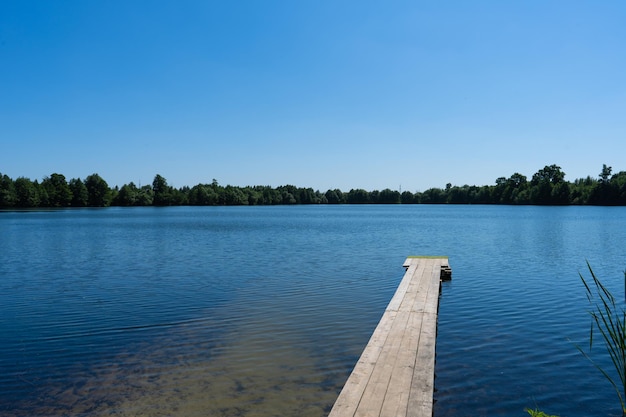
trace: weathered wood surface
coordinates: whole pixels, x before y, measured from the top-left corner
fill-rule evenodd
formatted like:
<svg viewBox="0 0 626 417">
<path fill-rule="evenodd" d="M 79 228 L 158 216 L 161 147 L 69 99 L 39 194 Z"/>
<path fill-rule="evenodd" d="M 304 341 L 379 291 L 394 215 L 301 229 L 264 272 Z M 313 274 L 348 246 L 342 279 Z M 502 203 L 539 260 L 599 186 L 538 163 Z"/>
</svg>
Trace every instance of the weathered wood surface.
<svg viewBox="0 0 626 417">
<path fill-rule="evenodd" d="M 407 258 L 404 264 L 407 270 L 394 295 L 331 411 L 328 417 L 431 417 L 433 412 L 435 349 L 438 303 L 439 297 L 442 265 L 448 266 L 448 258 Z"/>
</svg>

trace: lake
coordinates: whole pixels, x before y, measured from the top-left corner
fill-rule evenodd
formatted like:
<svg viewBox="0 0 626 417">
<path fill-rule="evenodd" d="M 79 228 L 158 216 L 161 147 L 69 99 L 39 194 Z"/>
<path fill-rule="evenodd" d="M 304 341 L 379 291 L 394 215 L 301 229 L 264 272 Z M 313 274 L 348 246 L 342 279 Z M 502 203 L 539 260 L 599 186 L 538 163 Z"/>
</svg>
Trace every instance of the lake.
<svg viewBox="0 0 626 417">
<path fill-rule="evenodd" d="M 325 206 L 121 208 L 0 212 L 0 416 L 326 416 L 404 274 L 402 264 L 407 255 L 448 255 L 454 279 L 442 285 L 437 339 L 435 416 L 524 416 L 526 406 L 562 416 L 622 415 L 613 387 L 576 348 L 577 343 L 587 350 L 590 324 L 589 305 L 578 272 L 589 277 L 585 260 L 621 301 L 626 260 L 626 207 L 455 206 L 451 205 Z M 611 369 L 598 337 L 591 352 L 600 365 Z"/>
</svg>

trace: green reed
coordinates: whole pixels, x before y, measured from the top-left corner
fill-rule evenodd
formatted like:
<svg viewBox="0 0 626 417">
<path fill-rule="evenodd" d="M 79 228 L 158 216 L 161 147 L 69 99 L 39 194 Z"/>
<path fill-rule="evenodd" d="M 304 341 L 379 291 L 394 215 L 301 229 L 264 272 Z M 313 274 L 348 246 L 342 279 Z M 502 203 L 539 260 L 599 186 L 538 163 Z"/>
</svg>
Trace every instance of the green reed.
<svg viewBox="0 0 626 417">
<path fill-rule="evenodd" d="M 614 298 L 610 291 L 602 284 L 593 271 L 588 261 L 587 265 L 593 281 L 586 280 L 583 275 L 579 273 L 581 279 L 586 289 L 587 298 L 593 308 L 589 312 L 592 318 L 591 322 L 589 342 L 589 350 L 591 350 L 594 340 L 594 328 L 599 331 L 607 351 L 613 363 L 618 379 L 617 379 L 591 359 L 589 355 L 581 348 L 577 346 L 580 352 L 592 362 L 597 369 L 601 372 L 614 388 L 620 401 L 623 416 L 626 416 L 626 407 L 625 403 L 626 395 L 626 312 L 623 307 L 618 307 Z M 624 272 L 625 298 L 626 300 L 626 270 Z"/>
</svg>

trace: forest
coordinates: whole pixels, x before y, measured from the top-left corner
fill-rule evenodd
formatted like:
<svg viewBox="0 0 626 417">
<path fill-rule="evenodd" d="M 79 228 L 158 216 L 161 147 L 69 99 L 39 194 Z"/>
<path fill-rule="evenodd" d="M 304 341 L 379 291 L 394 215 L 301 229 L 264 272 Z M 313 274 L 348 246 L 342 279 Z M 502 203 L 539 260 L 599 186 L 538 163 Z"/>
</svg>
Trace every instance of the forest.
<svg viewBox="0 0 626 417">
<path fill-rule="evenodd" d="M 150 185 L 138 186 L 131 182 L 120 187 L 110 187 L 104 179 L 95 173 L 83 179 L 73 178 L 68 181 L 63 174 L 54 173 L 39 181 L 21 177 L 14 179 L 0 173 L 0 209 L 23 208 L 103 207 L 112 206 L 177 206 L 181 205 L 204 206 L 325 204 L 493 204 L 516 205 L 626 205 L 626 170 L 612 175 L 612 168 L 604 164 L 597 178 L 589 176 L 570 182 L 565 180 L 565 174 L 558 165 L 545 166 L 529 178 L 517 172 L 508 177 L 498 177 L 492 185 L 468 185 L 456 186 L 449 183 L 443 188 L 431 188 L 421 192 L 401 191 L 389 189 L 368 191 L 363 189 L 352 189 L 346 192 L 338 189 L 330 189 L 325 192 L 288 185 L 276 187 L 266 186 L 221 186 L 215 178 L 211 183 L 177 188 L 170 186 L 165 178 L 157 174 Z"/>
</svg>

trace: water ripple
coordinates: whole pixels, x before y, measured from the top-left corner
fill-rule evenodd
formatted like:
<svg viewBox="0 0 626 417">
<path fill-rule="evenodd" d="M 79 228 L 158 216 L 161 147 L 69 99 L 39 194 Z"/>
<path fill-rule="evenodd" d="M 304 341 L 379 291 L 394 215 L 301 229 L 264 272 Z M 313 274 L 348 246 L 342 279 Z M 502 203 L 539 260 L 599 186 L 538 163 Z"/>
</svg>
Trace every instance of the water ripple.
<svg viewBox="0 0 626 417">
<path fill-rule="evenodd" d="M 571 416 L 616 415 L 614 394 L 598 372 L 574 347 L 587 341 L 589 321 L 586 300 L 578 276 L 588 258 L 602 277 L 619 277 L 626 263 L 621 243 L 626 242 L 626 211 L 600 208 L 403 206 L 189 208 L 80 210 L 0 214 L 0 329 L 3 335 L 0 353 L 0 413 L 16 416 L 131 416 L 135 415 L 326 416 L 401 279 L 403 258 L 412 254 L 449 254 L 455 277 L 442 288 L 437 345 L 435 416 L 523 415 L 523 408 L 538 406 L 554 414 Z M 621 283 L 609 281 L 608 286 L 619 291 Z"/>
</svg>

